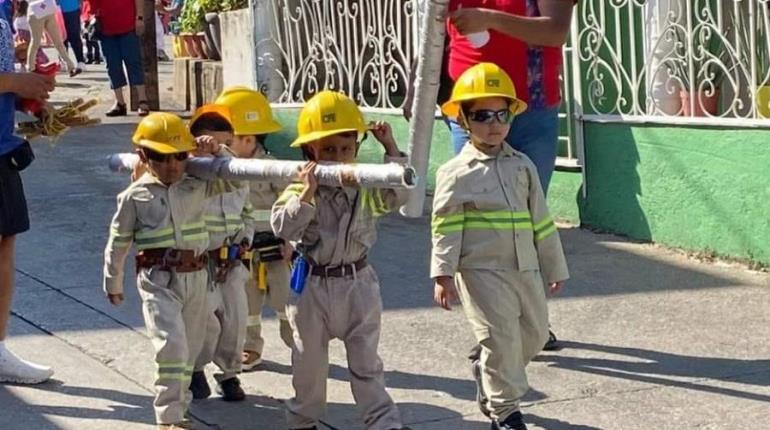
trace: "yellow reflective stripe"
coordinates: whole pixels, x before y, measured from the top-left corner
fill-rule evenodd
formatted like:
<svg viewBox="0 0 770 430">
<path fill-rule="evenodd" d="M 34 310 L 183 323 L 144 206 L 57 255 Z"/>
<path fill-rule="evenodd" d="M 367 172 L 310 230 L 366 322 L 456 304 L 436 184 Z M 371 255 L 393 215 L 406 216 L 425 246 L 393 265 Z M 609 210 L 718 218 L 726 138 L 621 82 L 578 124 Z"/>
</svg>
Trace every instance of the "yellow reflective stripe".
<svg viewBox="0 0 770 430">
<path fill-rule="evenodd" d="M 175 380 L 184 381 L 187 379 L 188 375 L 185 374 L 187 373 L 181 372 L 160 372 L 158 373 L 157 374 L 157 379 L 160 380 Z"/>
<path fill-rule="evenodd" d="M 484 211 L 472 210 L 459 214 L 455 214 L 444 216 L 434 216 L 432 222 L 432 229 L 433 235 L 461 232 L 465 230 L 533 230 L 530 214 L 526 212 L 500 211 Z"/>
<path fill-rule="evenodd" d="M 247 318 L 247 327 L 253 327 L 261 325 L 262 319 L 261 315 L 249 315 Z"/>
<path fill-rule="evenodd" d="M 151 239 L 160 237 L 169 236 L 169 235 L 173 236 L 174 231 L 172 227 L 169 227 L 160 229 L 148 231 L 139 231 L 135 232 L 135 237 L 137 240 L 144 239 Z"/>
<path fill-rule="evenodd" d="M 225 219 L 228 220 L 240 220 L 242 219 L 241 214 L 225 214 Z"/>
<path fill-rule="evenodd" d="M 132 241 L 134 236 L 133 232 L 125 233 L 121 233 L 112 227 L 110 230 L 110 237 L 115 245 L 129 245 Z"/>
<path fill-rule="evenodd" d="M 209 240 L 209 236 L 208 231 L 204 231 L 204 232 L 192 234 L 186 235 L 188 234 L 183 234 L 183 237 L 182 235 L 184 241 L 207 241 Z"/>
<path fill-rule="evenodd" d="M 271 210 L 254 210 L 249 214 L 250 218 L 256 221 L 270 221 L 271 214 Z"/>
<path fill-rule="evenodd" d="M 206 227 L 209 232 L 220 233 L 226 232 L 227 230 L 225 226 L 218 226 L 210 225 Z"/>
<path fill-rule="evenodd" d="M 277 200 L 276 203 L 284 203 L 289 200 L 293 196 L 299 196 L 304 189 L 304 184 L 292 184 L 288 186 Z"/>
<path fill-rule="evenodd" d="M 432 234 L 435 236 L 439 234 L 445 234 L 459 232 L 463 231 L 463 222 L 465 217 L 463 213 L 453 214 L 444 216 L 434 215 L 432 221 Z"/>
<path fill-rule="evenodd" d="M 535 224 L 533 228 L 535 235 L 535 239 L 538 241 L 542 240 L 554 233 L 557 229 L 551 217 L 547 216 L 539 222 Z"/>
</svg>

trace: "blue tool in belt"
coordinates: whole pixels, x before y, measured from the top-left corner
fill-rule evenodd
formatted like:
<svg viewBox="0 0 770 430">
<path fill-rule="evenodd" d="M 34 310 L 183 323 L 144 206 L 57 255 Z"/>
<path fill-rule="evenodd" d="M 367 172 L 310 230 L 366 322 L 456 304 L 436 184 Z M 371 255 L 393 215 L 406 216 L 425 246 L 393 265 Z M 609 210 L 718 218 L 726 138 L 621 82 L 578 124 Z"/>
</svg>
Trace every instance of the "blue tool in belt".
<svg viewBox="0 0 770 430">
<path fill-rule="evenodd" d="M 298 295 L 302 294 L 310 269 L 310 265 L 303 255 L 299 255 L 294 261 L 293 263 L 290 286 L 291 290 L 293 291 Z"/>
</svg>

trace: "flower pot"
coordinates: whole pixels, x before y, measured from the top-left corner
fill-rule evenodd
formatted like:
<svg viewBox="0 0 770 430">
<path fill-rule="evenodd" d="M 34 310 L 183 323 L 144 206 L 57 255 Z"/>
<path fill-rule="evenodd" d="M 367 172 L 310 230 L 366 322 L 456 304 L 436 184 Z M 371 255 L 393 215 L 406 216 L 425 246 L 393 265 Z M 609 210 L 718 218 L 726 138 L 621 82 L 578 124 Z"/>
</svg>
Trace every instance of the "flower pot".
<svg viewBox="0 0 770 430">
<path fill-rule="evenodd" d="M 183 39 L 182 40 L 185 50 L 190 57 L 198 57 L 197 48 L 194 42 L 195 36 L 189 33 L 183 33 L 179 36 Z"/>
<path fill-rule="evenodd" d="M 218 61 L 221 60 L 221 27 L 219 14 L 215 13 L 206 13 L 205 18 L 207 24 L 205 28 L 206 43 L 210 50 L 211 58 Z"/>
<path fill-rule="evenodd" d="M 759 118 L 770 118 L 770 86 L 763 86 L 758 89 L 756 96 L 757 110 Z"/>
<path fill-rule="evenodd" d="M 695 95 L 693 106 L 691 106 L 691 101 L 693 98 L 693 94 L 689 91 L 683 90 L 679 93 L 682 101 L 682 115 L 687 116 L 698 117 L 713 116 L 717 115 L 720 92 L 718 89 L 710 93 L 707 91 L 698 91 Z"/>
<path fill-rule="evenodd" d="M 208 57 L 204 37 L 203 33 L 199 33 L 194 36 L 193 39 L 197 55 L 196 58 L 205 59 L 209 58 Z"/>
<path fill-rule="evenodd" d="M 190 55 L 183 40 L 181 36 L 173 36 L 173 57 L 178 58 L 189 57 Z"/>
</svg>

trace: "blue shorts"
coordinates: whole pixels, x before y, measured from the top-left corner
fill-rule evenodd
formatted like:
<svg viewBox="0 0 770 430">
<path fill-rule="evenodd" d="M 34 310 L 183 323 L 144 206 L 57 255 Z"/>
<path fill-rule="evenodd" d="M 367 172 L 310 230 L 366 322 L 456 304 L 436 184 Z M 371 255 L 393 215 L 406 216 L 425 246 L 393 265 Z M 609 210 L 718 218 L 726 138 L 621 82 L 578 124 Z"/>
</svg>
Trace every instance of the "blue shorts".
<svg viewBox="0 0 770 430">
<path fill-rule="evenodd" d="M 513 148 L 527 155 L 536 166 L 542 187 L 546 195 L 554 169 L 557 152 L 559 132 L 558 107 L 529 110 L 515 117 L 506 140 Z M 448 120 L 447 122 L 451 131 L 453 145 L 455 153 L 459 153 L 469 139 L 468 133 L 456 121 Z"/>
</svg>

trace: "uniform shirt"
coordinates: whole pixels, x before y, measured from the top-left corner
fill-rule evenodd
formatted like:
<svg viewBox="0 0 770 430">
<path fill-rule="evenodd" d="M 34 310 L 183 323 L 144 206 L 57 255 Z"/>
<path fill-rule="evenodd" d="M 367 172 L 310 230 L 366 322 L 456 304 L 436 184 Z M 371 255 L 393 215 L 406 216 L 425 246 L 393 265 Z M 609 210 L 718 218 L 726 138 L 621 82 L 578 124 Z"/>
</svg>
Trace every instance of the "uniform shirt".
<svg viewBox="0 0 770 430">
<path fill-rule="evenodd" d="M 303 252 L 312 265 L 337 265 L 354 263 L 365 257 L 376 240 L 376 223 L 379 217 L 398 208 L 406 202 L 406 189 L 361 189 L 346 187 L 319 186 L 312 204 L 300 201 L 300 197 L 304 184 L 292 184 L 282 194 L 273 207 L 271 219 L 272 228 L 276 235 L 286 240 L 297 243 L 297 248 Z M 385 162 L 407 163 L 406 157 L 386 157 Z"/>
<path fill-rule="evenodd" d="M 431 277 L 450 276 L 465 269 L 510 270 L 540 270 L 545 281 L 549 283 L 566 280 L 569 276 L 557 228 L 550 216 L 534 164 L 523 154 L 504 144 L 496 156 L 484 154 L 471 144 L 466 144 L 461 153 L 440 167 L 438 171 L 433 207 Z"/>
<path fill-rule="evenodd" d="M 559 77 L 562 64 L 562 47 L 541 47 L 531 46 L 520 40 L 495 31 L 490 30 L 490 39 L 487 44 L 479 48 L 474 47 L 467 38 L 458 31 L 449 18 L 447 24 L 447 34 L 449 38 L 449 54 L 448 67 L 450 76 L 455 82 L 465 70 L 481 62 L 495 63 L 509 74 L 517 91 L 517 96 L 529 104 L 531 109 L 557 106 L 561 102 Z M 536 0 L 450 0 L 449 11 L 453 12 L 460 8 L 484 8 L 496 10 L 519 16 L 541 16 Z"/>
<path fill-rule="evenodd" d="M 0 93 L 0 155 L 3 155 L 13 150 L 23 142 L 23 139 L 14 135 L 15 123 L 15 108 L 16 96 L 12 93 Z M 15 56 L 11 26 L 5 14 L 0 9 L 0 74 L 7 73 L 14 73 L 14 68 Z"/>
<path fill-rule="evenodd" d="M 253 181 L 249 183 L 249 200 L 254 210 L 253 215 L 255 219 L 254 229 L 258 232 L 272 231 L 270 224 L 271 209 L 283 191 L 291 182 L 275 182 Z M 276 159 L 260 150 L 254 158 L 261 159 Z"/>
<path fill-rule="evenodd" d="M 250 245 L 254 234 L 256 221 L 254 208 L 249 201 L 249 186 L 244 186 L 233 191 L 215 196 L 210 199 L 205 216 L 206 227 L 209 235 L 211 251 L 227 244 L 240 244 L 245 238 Z M 232 157 L 233 153 L 224 145 L 218 155 L 220 157 Z"/>
<path fill-rule="evenodd" d="M 138 250 L 161 248 L 172 248 L 180 250 L 193 250 L 197 256 L 209 249 L 209 237 L 204 216 L 210 197 L 235 190 L 239 184 L 223 181 L 205 181 L 185 175 L 181 180 L 168 186 L 149 173 L 146 173 L 117 196 L 117 210 L 112 221 L 105 253 L 104 278 L 104 291 L 115 294 L 123 292 L 124 261 L 133 242 Z"/>
</svg>

